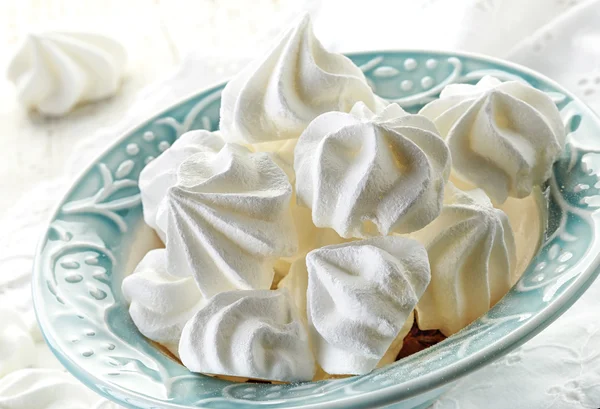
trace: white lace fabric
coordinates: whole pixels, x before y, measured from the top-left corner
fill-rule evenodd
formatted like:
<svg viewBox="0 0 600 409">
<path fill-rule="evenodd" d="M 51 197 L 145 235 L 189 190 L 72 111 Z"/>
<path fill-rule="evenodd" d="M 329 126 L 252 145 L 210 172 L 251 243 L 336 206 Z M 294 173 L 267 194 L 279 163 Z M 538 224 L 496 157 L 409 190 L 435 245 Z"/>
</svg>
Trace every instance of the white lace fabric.
<svg viewBox="0 0 600 409">
<path fill-rule="evenodd" d="M 473 51 L 511 60 L 541 72 L 574 92 L 600 115 L 600 0 L 585 1 L 569 0 L 467 0 L 463 1 L 427 0 L 416 2 L 411 0 L 355 2 L 340 0 L 325 0 L 321 3 L 305 0 L 304 6 L 314 14 L 316 33 L 328 49 L 338 51 L 415 48 Z M 30 279 L 35 249 L 54 207 L 77 173 L 124 131 L 191 93 L 229 77 L 247 62 L 252 55 L 228 55 L 224 49 L 219 56 L 208 56 L 199 48 L 187 56 L 177 71 L 167 78 L 142 90 L 121 123 L 99 131 L 76 146 L 61 179 L 43 181 L 15 203 L 0 219 L 0 308 L 9 310 L 18 318 L 6 322 L 15 330 L 0 332 L 0 367 L 11 373 L 0 372 L 0 407 L 11 409 L 10 382 L 44 378 L 77 391 L 78 408 L 114 408 L 64 373 L 43 343 L 31 308 Z M 600 282 L 599 280 L 562 316 L 536 337 L 508 355 L 459 381 L 456 386 L 433 405 L 434 409 L 596 409 L 600 406 Z M 272 20 L 268 32 L 256 39 L 257 48 L 265 48 L 272 37 Z M 280 27 L 284 29 L 290 18 L 282 18 Z M 341 6 L 344 10 L 344 19 L 338 18 Z M 40 393 L 33 383 L 30 389 Z M 51 368 L 45 372 L 34 368 Z M 65 397 L 65 406 L 71 402 Z"/>
</svg>

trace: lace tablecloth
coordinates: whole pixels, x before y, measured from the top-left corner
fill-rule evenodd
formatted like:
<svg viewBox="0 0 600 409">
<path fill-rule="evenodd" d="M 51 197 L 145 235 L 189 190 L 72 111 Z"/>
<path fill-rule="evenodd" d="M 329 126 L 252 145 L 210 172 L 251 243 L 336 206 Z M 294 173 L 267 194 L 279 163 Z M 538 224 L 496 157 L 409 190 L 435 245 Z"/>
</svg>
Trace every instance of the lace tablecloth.
<svg viewBox="0 0 600 409">
<path fill-rule="evenodd" d="M 442 0 L 413 0 L 355 2 L 329 0 L 322 3 L 310 0 L 300 4 L 314 14 L 316 32 L 326 46 L 336 51 L 352 51 L 365 49 L 424 48 L 474 51 L 509 59 L 542 72 L 567 87 L 600 113 L 600 0 L 584 2 L 569 0 L 470 0 L 461 2 Z M 96 396 L 64 371 L 43 344 L 32 310 L 29 282 L 34 250 L 52 208 L 75 174 L 100 151 L 126 129 L 186 95 L 234 74 L 252 55 L 198 48 L 187 55 L 176 72 L 166 79 L 142 90 L 121 122 L 80 141 L 60 178 L 43 181 L 18 201 L 0 218 L 0 323 L 0 408 L 15 409 L 87 408 L 108 409 L 118 407 Z M 597 282 L 572 308 L 547 329 L 523 346 L 474 374 L 463 378 L 458 385 L 432 406 L 436 409 L 597 409 L 600 405 L 600 283 Z M 278 25 L 273 23 L 274 14 L 265 14 L 266 29 L 254 31 L 256 48 L 264 50 Z M 286 11 L 277 10 L 278 24 L 284 27 L 300 7 L 296 6 Z M 344 19 L 339 18 L 342 8 Z"/>
</svg>

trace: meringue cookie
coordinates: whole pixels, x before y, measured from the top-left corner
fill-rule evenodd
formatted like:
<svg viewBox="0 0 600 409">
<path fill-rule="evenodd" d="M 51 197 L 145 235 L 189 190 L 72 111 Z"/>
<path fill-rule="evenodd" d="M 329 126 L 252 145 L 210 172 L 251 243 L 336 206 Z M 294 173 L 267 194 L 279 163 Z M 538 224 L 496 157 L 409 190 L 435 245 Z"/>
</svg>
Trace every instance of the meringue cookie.
<svg viewBox="0 0 600 409">
<path fill-rule="evenodd" d="M 306 261 L 309 275 L 307 297 L 308 320 L 313 344 L 318 362 L 328 374 L 366 374 L 376 367 L 399 334 L 429 282 L 430 273 L 426 250 L 417 241 L 397 236 L 388 236 L 325 247 L 309 252 Z"/>
<path fill-rule="evenodd" d="M 9 80 L 16 85 L 20 102 L 28 108 L 35 108 L 43 114 L 55 116 L 63 115 L 73 109 L 78 103 L 102 99 L 113 95 L 118 89 L 125 69 L 126 53 L 122 45 L 110 38 L 101 35 L 88 33 L 49 32 L 40 34 L 32 34 L 27 37 L 9 64 L 7 75 Z"/>
<path fill-rule="evenodd" d="M 34 365 L 36 362 L 36 350 L 35 343 L 29 331 L 28 327 L 16 310 L 5 308 L 0 308 L 0 377 L 1 377 L 13 371 Z"/>
<path fill-rule="evenodd" d="M 396 361 L 399 354 L 402 349 L 404 343 L 404 339 L 410 332 L 414 324 L 414 313 L 412 310 L 410 314 L 404 323 L 397 336 L 392 343 L 382 358 L 377 365 L 378 368 L 380 368 L 393 363 Z"/>
<path fill-rule="evenodd" d="M 374 95 L 361 70 L 344 55 L 327 52 L 314 35 L 308 14 L 281 39 L 278 45 L 262 60 L 258 60 L 251 64 L 230 81 L 223 91 L 220 115 L 220 128 L 225 139 L 230 142 L 240 142 L 255 143 L 298 138 L 309 122 L 322 113 L 330 111 L 341 111 L 348 112 L 356 102 L 362 101 L 374 111 L 380 104 L 380 100 Z"/>
<path fill-rule="evenodd" d="M 288 275 L 279 282 L 278 288 L 284 288 L 288 290 L 302 318 L 307 322 L 307 304 L 308 278 L 308 271 L 305 257 L 298 259 L 292 264 Z M 381 367 L 395 362 L 398 355 L 403 345 L 403 340 L 410 331 L 414 322 L 414 315 L 412 310 L 398 334 L 380 361 L 378 362 L 377 367 Z M 326 379 L 328 374 L 326 372 L 317 370 L 319 378 L 312 381 Z"/>
<path fill-rule="evenodd" d="M 301 316 L 307 323 L 307 301 L 308 279 L 308 272 L 305 257 L 300 257 L 291 264 L 288 274 L 278 283 L 277 289 L 286 289 L 289 293 Z"/>
<path fill-rule="evenodd" d="M 297 143 L 297 139 L 288 139 L 288 140 L 268 142 L 250 145 L 250 149 L 255 152 L 267 152 L 273 160 L 286 174 L 291 183 L 293 184 L 295 180 L 295 176 L 293 164 L 294 162 L 294 151 Z"/>
<path fill-rule="evenodd" d="M 93 409 L 115 409 L 122 408 L 101 398 L 90 389 L 63 370 L 45 369 L 23 369 L 11 373 L 0 379 L 0 408 L 7 409 Z"/>
<path fill-rule="evenodd" d="M 566 134 L 558 109 L 550 97 L 543 92 L 521 82 L 513 81 L 503 83 L 492 77 L 484 77 L 476 85 L 460 84 L 448 85 L 442 92 L 439 99 L 431 102 L 419 112 L 434 121 L 440 132 L 446 139 L 452 155 L 454 169 L 458 178 L 484 190 L 495 202 L 502 203 L 508 196 L 522 198 L 530 194 L 534 186 L 540 185 L 549 178 L 553 164 L 562 150 L 565 142 Z"/>
<path fill-rule="evenodd" d="M 296 189 L 299 203 L 312 209 L 312 220 L 317 227 L 331 227 L 342 237 L 367 237 L 388 234 L 392 232 L 407 233 L 420 229 L 435 219 L 441 210 L 444 186 L 450 174 L 451 162 L 448 148 L 438 134 L 434 124 L 423 116 L 407 114 L 398 104 L 388 105 L 378 116 L 362 103 L 357 103 L 350 113 L 331 112 L 321 115 L 312 122 L 301 136 L 295 150 Z"/>
<path fill-rule="evenodd" d="M 340 237 L 335 230 L 327 228 L 319 228 L 314 225 L 312 218 L 312 213 L 310 209 L 297 204 L 296 195 L 293 193 L 291 201 L 291 212 L 296 228 L 298 243 L 298 251 L 293 256 L 284 258 L 288 262 L 292 263 L 299 258 L 304 258 L 309 251 L 328 245 L 339 244 L 352 240 Z"/>
<path fill-rule="evenodd" d="M 444 206 L 440 216 L 425 228 L 409 236 L 421 242 L 427 249 L 431 268 L 431 282 L 417 306 L 417 322 L 421 330 L 439 329 L 446 336 L 452 335 L 486 312 L 505 295 L 516 280 L 515 268 L 516 262 L 516 252 L 513 232 L 506 214 L 493 206 L 481 188 L 464 193 L 449 183 L 446 189 Z"/>
<path fill-rule="evenodd" d="M 297 239 L 290 211 L 290 200 L 292 188 L 284 172 L 264 153 L 252 153 L 245 147 L 235 144 L 226 144 L 219 152 L 204 152 L 196 154 L 185 160 L 179 167 L 175 186 L 170 188 L 165 199 L 165 206 L 159 209 L 158 224 L 167 226 L 167 259 L 169 272 L 182 277 L 193 276 L 206 299 L 220 292 L 241 289 L 269 289 L 274 277 L 273 264 L 277 258 L 293 255 L 297 249 Z"/>
<path fill-rule="evenodd" d="M 151 162 L 140 172 L 139 185 L 143 207 L 144 221 L 154 229 L 162 240 L 166 243 L 166 236 L 165 227 L 158 226 L 157 221 L 158 208 L 165 197 L 169 189 L 177 183 L 177 170 L 182 162 L 189 157 L 200 152 L 219 152 L 225 144 L 217 132 L 211 132 L 203 130 L 194 130 L 184 134 L 172 144 L 172 146 Z"/>
<path fill-rule="evenodd" d="M 164 249 L 157 249 L 149 252 L 140 262 L 134 272 L 123 280 L 122 287 L 123 296 L 130 305 L 129 310 L 130 316 L 141 333 L 148 338 L 163 345 L 177 357 L 179 340 L 184 326 L 189 319 L 203 306 L 205 302 L 192 277 L 182 278 L 168 274 L 166 266 L 166 255 Z"/>
<path fill-rule="evenodd" d="M 287 290 L 253 290 L 225 292 L 217 295 L 187 323 L 183 331 L 179 348 L 183 364 L 192 371 L 196 372 L 246 377 L 248 378 L 289 382 L 311 380 L 315 372 L 315 364 L 306 329 L 291 299 Z"/>
</svg>

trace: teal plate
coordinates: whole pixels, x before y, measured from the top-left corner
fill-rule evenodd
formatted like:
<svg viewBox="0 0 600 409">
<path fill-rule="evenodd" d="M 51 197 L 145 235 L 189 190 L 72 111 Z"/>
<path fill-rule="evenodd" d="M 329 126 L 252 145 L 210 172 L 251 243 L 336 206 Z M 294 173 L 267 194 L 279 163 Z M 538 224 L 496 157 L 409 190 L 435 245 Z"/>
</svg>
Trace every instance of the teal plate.
<svg viewBox="0 0 600 409">
<path fill-rule="evenodd" d="M 186 131 L 200 128 L 214 130 L 218 128 L 221 85 L 196 94 L 150 119 L 122 137 L 86 169 L 58 207 L 41 242 L 36 259 L 33 286 L 35 310 L 47 343 L 65 367 L 90 388 L 128 408 L 159 409 L 174 408 L 248 409 L 261 408 L 371 408 L 394 404 L 394 408 L 425 408 L 458 378 L 490 362 L 532 337 L 572 305 L 598 274 L 600 215 L 595 211 L 600 205 L 600 122 L 585 105 L 555 83 L 532 71 L 512 64 L 475 55 L 416 51 L 354 53 L 349 57 L 361 67 L 376 92 L 413 112 L 437 96 L 446 84 L 461 82 L 473 83 L 488 73 L 504 80 L 520 80 L 549 93 L 560 109 L 569 134 L 566 149 L 555 165 L 549 184 L 550 196 L 549 224 L 542 247 L 520 280 L 496 306 L 464 330 L 433 347 L 364 376 L 302 384 L 283 385 L 234 383 L 192 373 L 156 348 L 139 333 L 130 319 L 120 288 L 136 231 L 143 224 L 138 179 L 141 169 Z"/>
</svg>

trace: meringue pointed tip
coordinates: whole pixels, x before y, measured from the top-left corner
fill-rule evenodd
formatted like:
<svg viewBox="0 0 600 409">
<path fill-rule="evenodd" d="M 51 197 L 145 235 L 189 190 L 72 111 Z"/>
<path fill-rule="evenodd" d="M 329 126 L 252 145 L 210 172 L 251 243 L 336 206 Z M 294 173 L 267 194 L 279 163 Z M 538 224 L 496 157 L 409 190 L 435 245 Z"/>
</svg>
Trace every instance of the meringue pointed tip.
<svg viewBox="0 0 600 409">
<path fill-rule="evenodd" d="M 303 26 L 310 25 L 312 22 L 312 18 L 309 12 L 306 12 L 299 18 L 297 26 Z"/>
</svg>

